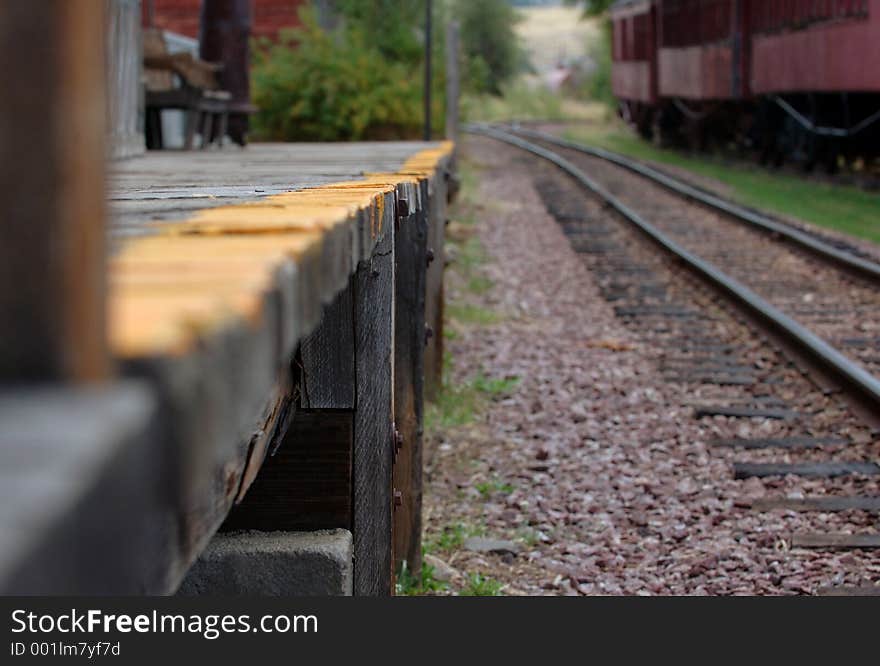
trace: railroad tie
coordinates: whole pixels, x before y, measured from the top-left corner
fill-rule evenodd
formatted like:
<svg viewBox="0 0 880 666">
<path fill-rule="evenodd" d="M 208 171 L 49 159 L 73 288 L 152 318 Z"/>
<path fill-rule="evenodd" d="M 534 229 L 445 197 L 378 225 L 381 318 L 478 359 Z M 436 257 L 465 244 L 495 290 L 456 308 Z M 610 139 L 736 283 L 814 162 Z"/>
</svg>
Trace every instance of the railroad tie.
<svg viewBox="0 0 880 666">
<path fill-rule="evenodd" d="M 876 512 L 880 511 L 880 496 L 826 496 L 822 497 L 796 498 L 780 497 L 761 498 L 752 501 L 752 508 L 759 511 L 768 511 L 776 509 L 803 512 L 839 512 L 853 510 Z"/>
<path fill-rule="evenodd" d="M 790 449 L 817 449 L 846 446 L 851 443 L 843 438 L 830 437 L 793 436 L 781 438 L 758 438 L 754 439 L 744 438 L 720 438 L 709 441 L 709 446 L 720 447 L 750 449 L 775 448 Z"/>
<path fill-rule="evenodd" d="M 816 596 L 849 597 L 869 597 L 880 596 L 880 585 L 866 585 L 864 586 L 830 586 L 819 588 L 816 592 Z"/>
<path fill-rule="evenodd" d="M 798 413 L 788 409 L 784 409 L 764 407 L 728 406 L 720 405 L 716 406 L 710 405 L 703 405 L 695 408 L 695 418 L 698 419 L 714 416 L 723 416 L 735 418 L 761 418 L 791 421 L 796 419 L 799 415 Z"/>
<path fill-rule="evenodd" d="M 747 463 L 737 462 L 733 463 L 734 479 L 743 479 L 753 477 L 762 478 L 767 477 L 792 475 L 811 478 L 830 478 L 853 475 L 880 475 L 880 466 L 872 462 L 854 462 L 819 462 L 797 463 Z"/>
<path fill-rule="evenodd" d="M 801 534 L 793 534 L 791 538 L 791 547 L 796 548 L 819 549 L 873 549 L 880 548 L 880 534 L 826 534 L 805 533 Z"/>
</svg>

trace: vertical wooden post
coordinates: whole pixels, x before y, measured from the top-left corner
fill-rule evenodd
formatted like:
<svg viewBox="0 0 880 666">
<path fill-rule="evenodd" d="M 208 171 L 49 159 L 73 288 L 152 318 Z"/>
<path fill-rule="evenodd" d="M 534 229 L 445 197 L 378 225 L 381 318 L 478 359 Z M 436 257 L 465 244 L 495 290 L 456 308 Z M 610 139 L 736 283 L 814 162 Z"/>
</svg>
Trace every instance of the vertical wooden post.
<svg viewBox="0 0 880 666">
<path fill-rule="evenodd" d="M 401 493 L 395 504 L 394 521 L 394 552 L 396 570 L 405 562 L 411 572 L 418 574 L 421 567 L 422 444 L 425 342 L 424 337 L 426 290 L 426 259 L 428 223 L 428 182 L 423 180 L 419 186 L 406 184 L 404 197 L 409 201 L 409 215 L 399 220 L 399 228 L 395 235 L 396 267 L 395 271 L 394 398 L 395 439 L 396 449 L 393 475 L 395 491 Z M 425 204 L 416 211 L 416 200 L 422 200 Z"/>
<path fill-rule="evenodd" d="M 445 134 L 447 139 L 456 140 L 458 135 L 459 119 L 460 80 L 459 59 L 459 23 L 454 21 L 448 24 L 446 30 L 446 111 Z"/>
<path fill-rule="evenodd" d="M 4 92 L 0 115 L 0 205 L 3 217 L 3 238 L 0 244 L 0 381 L 95 381 L 108 377 L 109 367 L 105 328 L 105 201 L 104 182 L 105 139 L 104 2 L 93 0 L 42 0 L 0 3 L 0 87 Z"/>
<path fill-rule="evenodd" d="M 448 183 L 446 178 L 441 176 L 435 179 L 430 194 L 428 220 L 428 239 L 427 244 L 428 264 L 426 282 L 425 327 L 426 343 L 424 363 L 425 373 L 424 390 L 426 400 L 436 400 L 442 387 L 443 361 L 444 277 L 445 256 L 444 252 Z"/>
<path fill-rule="evenodd" d="M 354 594 L 361 596 L 388 595 L 392 590 L 392 530 L 393 362 L 394 344 L 393 313 L 394 281 L 394 236 L 393 219 L 374 249 L 371 259 L 360 264 L 354 277 L 354 333 L 357 406 L 354 421 L 353 471 L 353 506 Z"/>
<path fill-rule="evenodd" d="M 233 140 L 242 145 L 246 142 L 251 107 L 250 96 L 250 64 L 251 0 L 202 0 L 200 19 L 200 56 L 207 61 L 223 63 L 223 69 L 220 73 L 221 84 L 232 96 L 226 131 Z"/>
</svg>

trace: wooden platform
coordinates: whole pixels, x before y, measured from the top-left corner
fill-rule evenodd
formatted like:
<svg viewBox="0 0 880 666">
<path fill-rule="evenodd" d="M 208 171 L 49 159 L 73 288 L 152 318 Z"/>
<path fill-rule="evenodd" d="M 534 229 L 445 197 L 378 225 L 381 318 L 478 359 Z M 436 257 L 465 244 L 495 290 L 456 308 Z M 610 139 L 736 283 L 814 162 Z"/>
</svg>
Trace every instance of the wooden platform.
<svg viewBox="0 0 880 666">
<path fill-rule="evenodd" d="M 237 501 L 236 526 L 274 525 L 263 500 L 248 508 L 247 492 L 271 451 L 301 445 L 317 455 L 283 455 L 284 465 L 269 475 L 274 488 L 290 488 L 292 506 L 321 505 L 322 497 L 304 497 L 299 478 L 321 473 L 321 460 L 333 465 L 334 496 L 323 514 L 353 530 L 355 545 L 355 590 L 362 595 L 390 592 L 393 560 L 418 558 L 421 401 L 425 383 L 437 382 L 441 356 L 443 229 L 452 145 L 444 143 L 258 144 L 243 150 L 150 154 L 118 164 L 111 178 L 108 337 L 126 390 L 115 395 L 112 388 L 84 400 L 57 398 L 64 407 L 64 426 L 49 431 L 37 428 L 40 447 L 29 446 L 22 423 L 15 424 L 16 444 L 0 451 L 0 479 L 30 469 L 47 488 L 64 484 L 63 507 L 38 506 L 31 495 L 6 490 L 28 484 L 25 478 L 3 488 L 3 526 L 15 524 L 17 537 L 0 542 L 0 590 L 7 593 L 171 593 Z M 63 449 L 72 438 L 82 443 L 83 474 L 70 481 L 68 456 L 52 456 L 52 448 Z M 0 396 L 0 413 L 22 412 L 39 423 L 39 410 L 23 408 L 20 395 Z M 27 465 L 29 449 L 39 449 L 43 466 Z M 78 437 L 78 428 L 100 429 L 101 437 Z M 102 404 L 120 420 L 101 423 Z M 351 502 L 340 496 L 340 484 L 350 483 Z M 320 456 L 324 432 L 333 455 Z M 286 506 L 284 529 L 297 522 Z M 293 428 L 298 412 L 309 426 Z M 0 420 L 0 439 L 12 423 Z M 350 468 L 343 466 L 348 435 Z M 39 575 L 55 568 L 64 576 Z"/>
</svg>

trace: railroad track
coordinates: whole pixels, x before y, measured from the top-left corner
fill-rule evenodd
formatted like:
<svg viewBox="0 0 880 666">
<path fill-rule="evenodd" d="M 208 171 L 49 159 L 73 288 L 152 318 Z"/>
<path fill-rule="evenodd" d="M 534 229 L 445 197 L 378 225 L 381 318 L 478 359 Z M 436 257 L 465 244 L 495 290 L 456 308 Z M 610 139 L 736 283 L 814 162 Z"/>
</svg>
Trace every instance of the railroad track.
<svg viewBox="0 0 880 666">
<path fill-rule="evenodd" d="M 536 168 L 536 182 L 548 208 L 598 278 L 603 297 L 614 304 L 616 314 L 646 342 L 665 351 L 659 368 L 666 380 L 685 385 L 693 397 L 692 416 L 706 421 L 711 449 L 730 458 L 735 478 L 766 480 L 767 488 L 784 490 L 788 475 L 813 479 L 813 495 L 798 497 L 772 493 L 750 504 L 755 511 L 778 510 L 822 512 L 839 516 L 829 530 L 792 534 L 781 540 L 787 548 L 822 549 L 880 549 L 876 518 L 880 503 L 875 486 L 880 467 L 875 461 L 880 410 L 880 383 L 874 375 L 880 364 L 874 356 L 879 348 L 880 298 L 872 271 L 853 271 L 836 257 L 828 262 L 817 249 L 773 238 L 673 193 L 648 186 L 641 175 L 624 172 L 620 166 L 566 147 L 557 152 L 495 128 L 475 125 L 467 129 L 513 145 L 546 160 Z M 827 593 L 854 594 L 880 590 L 832 586 Z M 559 168 L 571 178 L 559 178 Z"/>
<path fill-rule="evenodd" d="M 875 258 L 852 244 L 813 230 L 808 231 L 794 227 L 766 213 L 746 207 L 707 191 L 661 170 L 616 152 L 567 140 L 555 135 L 517 125 L 502 129 L 516 135 L 606 161 L 644 178 L 648 181 L 684 198 L 702 204 L 708 208 L 758 230 L 766 232 L 803 250 L 816 253 L 823 260 L 836 263 L 854 274 L 877 280 L 880 276 L 880 267 Z"/>
</svg>

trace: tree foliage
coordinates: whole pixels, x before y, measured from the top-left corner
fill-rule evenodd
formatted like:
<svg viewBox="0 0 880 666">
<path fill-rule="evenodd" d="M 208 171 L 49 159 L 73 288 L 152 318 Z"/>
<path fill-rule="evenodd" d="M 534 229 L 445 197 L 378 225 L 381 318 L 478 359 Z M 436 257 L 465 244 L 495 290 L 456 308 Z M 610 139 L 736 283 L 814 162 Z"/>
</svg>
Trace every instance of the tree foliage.
<svg viewBox="0 0 880 666">
<path fill-rule="evenodd" d="M 585 14 L 589 16 L 598 16 L 604 14 L 615 1 L 616 0 L 565 0 L 565 3 L 569 5 L 582 5 L 584 8 Z"/>
<path fill-rule="evenodd" d="M 372 40 L 383 57 L 398 62 L 419 62 L 423 57 L 423 22 L 425 10 L 425 0 L 335 0 L 336 10 L 349 27 L 355 27 L 366 37 Z"/>
<path fill-rule="evenodd" d="M 518 20 L 517 13 L 507 0 L 454 0 L 453 14 L 460 24 L 461 44 L 465 62 L 465 74 L 468 87 L 475 92 L 488 92 L 500 95 L 502 84 L 511 78 L 522 66 L 523 58 L 514 28 Z"/>
</svg>

